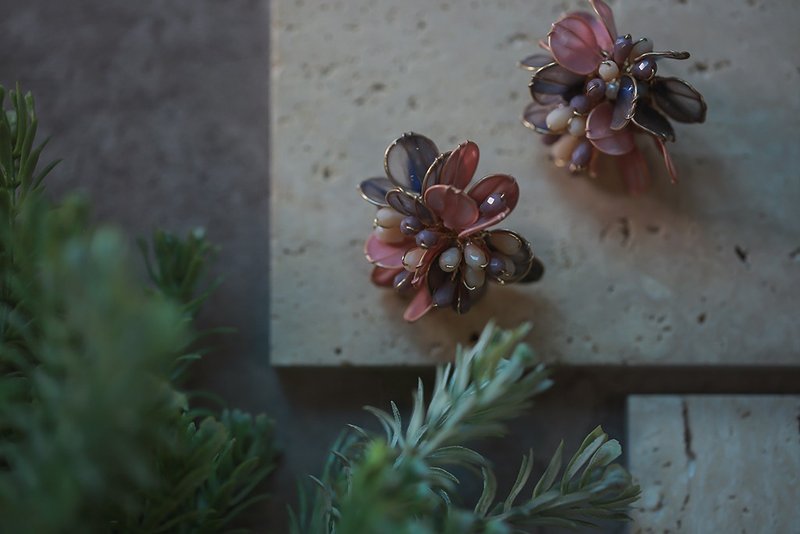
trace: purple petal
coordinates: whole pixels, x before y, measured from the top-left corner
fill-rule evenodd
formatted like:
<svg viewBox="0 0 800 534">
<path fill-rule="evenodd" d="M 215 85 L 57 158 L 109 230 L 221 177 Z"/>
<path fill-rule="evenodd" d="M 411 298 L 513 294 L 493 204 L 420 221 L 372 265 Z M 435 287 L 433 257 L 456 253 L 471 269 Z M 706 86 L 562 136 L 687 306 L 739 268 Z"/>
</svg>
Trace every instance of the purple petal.
<svg viewBox="0 0 800 534">
<path fill-rule="evenodd" d="M 386 177 L 376 177 L 362 181 L 359 185 L 359 190 L 362 197 L 369 202 L 377 206 L 382 207 L 388 206 L 386 199 L 386 194 L 391 190 L 395 189 L 396 186 L 390 182 Z"/>
<path fill-rule="evenodd" d="M 539 133 L 545 134 L 549 134 L 550 131 L 546 124 L 546 117 L 550 111 L 556 107 L 555 105 L 544 106 L 536 102 L 532 102 L 527 105 L 523 113 L 522 121 L 525 126 L 534 130 Z"/>
<path fill-rule="evenodd" d="M 428 170 L 423 181 L 422 193 L 429 187 L 440 183 L 441 174 L 444 164 L 451 153 L 449 151 L 438 156 L 431 165 Z"/>
<path fill-rule="evenodd" d="M 436 220 L 433 215 L 421 201 L 417 197 L 397 189 L 395 189 L 386 194 L 386 200 L 389 206 L 401 213 L 407 216 L 414 216 L 427 225 L 433 224 Z"/>
<path fill-rule="evenodd" d="M 519 66 L 524 69 L 534 71 L 539 69 L 553 62 L 552 56 L 548 54 L 534 54 L 525 58 L 519 62 Z"/>
<path fill-rule="evenodd" d="M 677 78 L 669 78 L 655 77 L 651 87 L 652 95 L 658 107 L 673 120 L 686 123 L 701 123 L 705 121 L 707 106 L 701 94 L 686 82 Z"/>
<path fill-rule="evenodd" d="M 636 81 L 631 77 L 626 75 L 620 78 L 619 87 L 610 126 L 611 130 L 620 130 L 628 124 L 635 111 L 638 98 L 638 89 Z"/>
<path fill-rule="evenodd" d="M 644 103 L 637 106 L 634 114 L 631 120 L 636 126 L 648 133 L 662 140 L 675 141 L 675 136 L 674 129 L 667 119 L 660 113 Z"/>
<path fill-rule="evenodd" d="M 530 91 L 534 99 L 538 101 L 537 93 L 548 95 L 563 95 L 576 87 L 580 88 L 584 81 L 584 77 L 575 73 L 556 63 L 551 63 L 539 70 L 534 74 L 529 85 Z"/>
<path fill-rule="evenodd" d="M 429 138 L 413 133 L 406 133 L 395 141 L 387 148 L 384 161 L 385 172 L 389 180 L 397 186 L 407 191 L 417 193 L 421 192 L 423 178 L 428 169 L 439 154 L 438 148 Z"/>
</svg>

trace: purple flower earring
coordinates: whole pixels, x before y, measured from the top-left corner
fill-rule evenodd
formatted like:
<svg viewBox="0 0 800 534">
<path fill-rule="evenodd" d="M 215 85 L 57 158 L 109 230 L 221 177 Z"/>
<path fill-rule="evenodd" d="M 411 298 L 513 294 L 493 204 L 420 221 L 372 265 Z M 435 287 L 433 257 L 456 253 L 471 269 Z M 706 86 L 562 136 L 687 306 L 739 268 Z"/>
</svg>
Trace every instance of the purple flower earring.
<svg viewBox="0 0 800 534">
<path fill-rule="evenodd" d="M 623 180 L 631 194 L 644 191 L 651 180 L 646 160 L 634 141 L 635 134 L 644 134 L 652 138 L 662 155 L 674 183 L 677 179 L 677 174 L 664 142 L 675 140 L 675 133 L 667 117 L 679 122 L 702 123 L 706 115 L 706 105 L 701 94 L 682 79 L 656 76 L 658 58 L 689 59 L 689 52 L 653 51 L 653 43 L 644 37 L 634 42 L 630 35 L 619 35 L 616 29 L 613 12 L 603 0 L 589 0 L 597 16 L 586 12 L 569 13 L 554 23 L 546 41 L 539 44 L 547 54 L 535 54 L 523 60 L 519 66 L 534 72 L 529 88 L 534 101 L 524 109 L 523 124 L 545 135 L 544 142 L 551 145 L 551 154 L 557 166 L 568 166 L 573 173 L 586 169 L 594 176 L 598 157 L 602 154 L 614 157 Z"/>
<path fill-rule="evenodd" d="M 488 280 L 503 284 L 537 281 L 543 274 L 543 267 L 524 238 L 508 230 L 488 230 L 507 216 L 518 203 L 519 189 L 515 178 L 504 174 L 489 175 L 468 188 L 478 165 L 479 151 L 475 143 L 466 141 L 450 152 L 440 153 L 433 141 L 416 133 L 407 133 L 392 143 L 386 150 L 384 162 L 386 176 L 365 180 L 359 187 L 362 197 L 379 208 L 374 221 L 374 229 L 365 244 L 365 257 L 375 266 L 371 277 L 374 284 L 383 287 L 394 287 L 399 293 L 414 295 L 403 316 L 408 322 L 416 321 L 433 308 L 450 307 L 460 314 L 465 313 L 484 295 Z"/>
</svg>

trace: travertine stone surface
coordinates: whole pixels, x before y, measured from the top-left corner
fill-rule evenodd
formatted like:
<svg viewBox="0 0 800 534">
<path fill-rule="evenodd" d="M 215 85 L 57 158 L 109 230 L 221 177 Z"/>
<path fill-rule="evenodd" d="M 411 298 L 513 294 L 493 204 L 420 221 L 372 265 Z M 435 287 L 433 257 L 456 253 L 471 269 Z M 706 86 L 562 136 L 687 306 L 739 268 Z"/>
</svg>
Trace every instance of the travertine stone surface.
<svg viewBox="0 0 800 534">
<path fill-rule="evenodd" d="M 530 1 L 392 2 L 387 0 L 317 1 L 276 0 L 272 2 L 271 335 L 272 362 L 279 365 L 365 365 L 430 364 L 450 357 L 453 343 L 466 341 L 492 317 L 509 326 L 528 319 L 537 325 L 531 339 L 544 359 L 569 364 L 800 364 L 800 314 L 796 314 L 800 275 L 800 145 L 797 141 L 800 73 L 797 53 L 800 3 L 747 0 L 618 0 L 612 3 L 620 31 L 652 38 L 656 47 L 692 51 L 691 60 L 660 62 L 660 74 L 684 77 L 705 94 L 710 109 L 705 125 L 676 125 L 678 142 L 670 147 L 682 180 L 672 187 L 654 153 L 649 152 L 657 186 L 641 199 L 622 194 L 614 176 L 594 183 L 551 166 L 537 136 L 518 123 L 522 108 L 529 101 L 527 73 L 514 67 L 517 60 L 537 50 L 535 44 L 561 12 L 584 6 L 583 2 Z M 393 139 L 409 129 L 431 136 L 443 151 L 469 137 L 483 149 L 478 175 L 501 171 L 516 176 L 521 186 L 520 206 L 502 226 L 526 234 L 548 269 L 543 280 L 532 287 L 491 288 L 490 296 L 465 317 L 439 311 L 410 326 L 401 321 L 405 302 L 389 291 L 372 287 L 362 249 L 375 211 L 355 193 L 358 181 L 382 173 L 383 150 Z"/>
<path fill-rule="evenodd" d="M 800 427 L 800 396 L 631 396 L 628 400 L 628 453 L 630 470 L 643 488 L 642 497 L 634 512 L 633 534 L 659 533 L 795 533 L 800 532 Z"/>
</svg>

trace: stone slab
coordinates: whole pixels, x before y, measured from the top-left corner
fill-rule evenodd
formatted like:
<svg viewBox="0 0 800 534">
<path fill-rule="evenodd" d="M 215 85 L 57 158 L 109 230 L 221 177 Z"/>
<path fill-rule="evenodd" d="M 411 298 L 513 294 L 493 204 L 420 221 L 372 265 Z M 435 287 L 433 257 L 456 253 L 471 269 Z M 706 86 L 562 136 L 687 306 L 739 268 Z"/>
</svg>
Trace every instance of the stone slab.
<svg viewBox="0 0 800 534">
<path fill-rule="evenodd" d="M 717 532 L 751 534 L 767 532 L 800 533 L 800 428 L 800 396 L 741 396 L 631 396 L 628 400 L 628 434 L 627 447 L 630 471 L 642 487 L 642 496 L 634 512 L 631 533 L 642 534 L 670 532 L 674 534 Z"/>
<path fill-rule="evenodd" d="M 800 278 L 800 145 L 796 142 L 800 104 L 798 55 L 778 52 L 799 48 L 800 3 L 715 0 L 680 2 L 618 0 L 612 3 L 620 31 L 649 36 L 658 47 L 691 50 L 691 60 L 664 62 L 659 73 L 684 77 L 703 92 L 710 108 L 706 125 L 676 125 L 678 142 L 670 147 L 682 181 L 672 187 L 653 152 L 649 153 L 656 185 L 648 195 L 633 199 L 622 193 L 613 177 L 590 183 L 551 166 L 537 136 L 519 124 L 520 111 L 528 101 L 528 74 L 516 68 L 516 61 L 536 50 L 535 43 L 560 13 L 586 4 L 576 1 L 393 2 L 386 0 L 325 1 L 277 0 L 271 3 L 271 358 L 276 365 L 428 365 L 451 357 L 454 343 L 467 341 L 492 317 L 508 327 L 525 320 L 536 323 L 532 341 L 544 359 L 564 364 L 658 364 L 797 365 L 800 361 L 800 315 L 796 313 Z M 384 148 L 405 130 L 427 134 L 444 150 L 469 137 L 483 149 L 478 175 L 501 172 L 516 176 L 521 186 L 521 204 L 503 226 L 527 235 L 548 271 L 535 286 L 496 288 L 466 317 L 439 311 L 410 326 L 400 319 L 405 301 L 368 283 L 370 268 L 361 251 L 375 211 L 357 196 L 355 185 L 363 178 L 381 174 Z"/>
</svg>

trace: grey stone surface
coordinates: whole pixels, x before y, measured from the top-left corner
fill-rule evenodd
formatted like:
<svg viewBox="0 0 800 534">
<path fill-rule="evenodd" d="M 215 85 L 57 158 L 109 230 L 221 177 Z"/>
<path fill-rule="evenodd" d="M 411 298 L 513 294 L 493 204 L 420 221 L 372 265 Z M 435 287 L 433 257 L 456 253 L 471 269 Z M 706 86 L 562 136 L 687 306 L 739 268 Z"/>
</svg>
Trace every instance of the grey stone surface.
<svg viewBox="0 0 800 534">
<path fill-rule="evenodd" d="M 643 488 L 642 497 L 635 510 L 632 532 L 638 534 L 670 532 L 675 533 L 800 533 L 800 509 L 797 504 L 800 493 L 800 396 L 633 396 L 627 401 L 630 469 Z"/>
<path fill-rule="evenodd" d="M 279 0 L 272 3 L 272 245 L 271 346 L 277 365 L 425 365 L 448 358 L 452 344 L 465 341 L 492 316 L 509 325 L 530 319 L 537 325 L 532 340 L 548 360 L 568 364 L 800 364 L 800 317 L 797 312 L 800 234 L 797 127 L 800 93 L 787 89 L 800 83 L 797 55 L 777 52 L 797 49 L 798 2 L 696 0 L 681 2 L 619 0 L 612 3 L 620 30 L 650 37 L 658 47 L 690 50 L 691 60 L 660 63 L 660 74 L 685 77 L 704 93 L 710 109 L 706 125 L 677 125 L 678 142 L 670 147 L 682 180 L 678 186 L 670 185 L 658 159 L 650 152 L 656 187 L 641 199 L 623 195 L 613 177 L 593 183 L 551 166 L 537 137 L 519 124 L 518 116 L 528 100 L 528 74 L 515 68 L 515 61 L 536 50 L 535 44 L 562 11 L 587 5 L 583 1 L 397 2 L 370 0 L 314 2 Z M 449 312 L 436 313 L 409 327 L 400 320 L 405 301 L 369 284 L 370 267 L 361 252 L 374 212 L 353 190 L 360 179 L 381 173 L 384 148 L 408 129 L 429 135 L 444 150 L 469 137 L 483 149 L 478 175 L 504 171 L 519 178 L 521 205 L 502 226 L 518 230 L 529 238 L 548 271 L 536 286 L 497 288 L 467 316 L 459 318 Z"/>
</svg>

